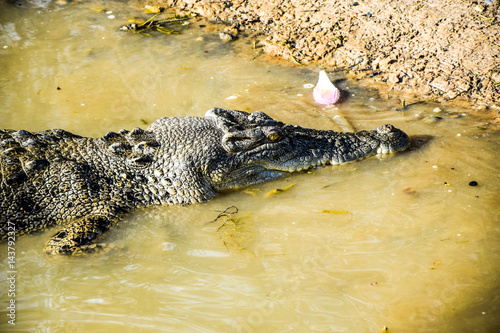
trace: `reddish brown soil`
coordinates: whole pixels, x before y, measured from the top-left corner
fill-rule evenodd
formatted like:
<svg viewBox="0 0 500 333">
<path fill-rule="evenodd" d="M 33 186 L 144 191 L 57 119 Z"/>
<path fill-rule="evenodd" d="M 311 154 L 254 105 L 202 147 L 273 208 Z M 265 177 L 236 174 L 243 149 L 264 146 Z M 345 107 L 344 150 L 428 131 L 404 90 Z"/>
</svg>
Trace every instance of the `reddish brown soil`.
<svg viewBox="0 0 500 333">
<path fill-rule="evenodd" d="M 155 1 L 167 7 L 173 7 L 181 14 L 196 13 L 210 20 L 227 25 L 226 31 L 235 36 L 252 38 L 256 40 L 255 46 L 270 55 L 283 58 L 299 65 L 318 65 L 330 70 L 343 70 L 347 77 L 378 83 L 381 90 L 386 96 L 397 96 L 402 99 L 435 100 L 441 102 L 452 101 L 478 109 L 489 109 L 496 116 L 500 107 L 500 0 L 422 0 L 418 1 L 408 0 L 247 0 L 218 1 L 212 0 L 160 0 Z"/>
</svg>

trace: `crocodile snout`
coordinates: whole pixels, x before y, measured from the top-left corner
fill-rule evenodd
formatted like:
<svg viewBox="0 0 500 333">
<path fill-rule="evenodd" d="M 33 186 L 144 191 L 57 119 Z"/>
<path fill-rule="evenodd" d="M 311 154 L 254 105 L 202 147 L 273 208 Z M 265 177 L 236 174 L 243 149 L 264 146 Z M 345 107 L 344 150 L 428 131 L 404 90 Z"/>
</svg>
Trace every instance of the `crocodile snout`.
<svg viewBox="0 0 500 333">
<path fill-rule="evenodd" d="M 376 128 L 377 136 L 380 141 L 379 147 L 377 150 L 377 154 L 385 154 L 398 152 L 406 149 L 409 145 L 409 139 L 408 135 L 399 129 L 390 124 L 386 124 L 380 126 Z"/>
</svg>

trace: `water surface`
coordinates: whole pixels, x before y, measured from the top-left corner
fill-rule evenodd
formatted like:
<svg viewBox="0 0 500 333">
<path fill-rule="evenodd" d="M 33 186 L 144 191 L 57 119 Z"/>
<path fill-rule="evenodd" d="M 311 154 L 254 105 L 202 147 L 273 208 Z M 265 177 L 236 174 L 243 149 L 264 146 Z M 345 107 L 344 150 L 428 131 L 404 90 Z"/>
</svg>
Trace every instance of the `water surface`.
<svg viewBox="0 0 500 333">
<path fill-rule="evenodd" d="M 62 6 L 48 1 L 1 2 L 0 7 L 0 127 L 34 131 L 59 127 L 84 136 L 98 136 L 123 128 L 144 127 L 162 116 L 201 116 L 213 106 L 251 111 L 261 110 L 280 120 L 308 127 L 339 130 L 368 129 L 390 122 L 413 136 L 413 146 L 406 152 L 384 158 L 369 158 L 357 163 L 318 169 L 238 192 L 225 193 L 205 204 L 186 207 L 163 207 L 138 211 L 128 215 L 118 228 L 111 231 L 102 240 L 115 246 L 110 253 L 79 258 L 53 258 L 42 253 L 42 247 L 57 228 L 19 238 L 16 243 L 16 326 L 7 324 L 8 286 L 4 278 L 8 269 L 7 244 L 0 244 L 1 300 L 1 331 L 64 332 L 381 332 L 385 325 L 392 332 L 487 332 L 498 328 L 500 240 L 498 198 L 499 188 L 499 134 L 483 129 L 484 120 L 465 114 L 466 110 L 429 104 L 414 105 L 403 112 L 395 111 L 400 101 L 385 101 L 369 88 L 344 80 L 337 82 L 349 97 L 336 108 L 324 108 L 313 103 L 310 85 L 315 83 L 318 70 L 271 64 L 249 47 L 246 40 L 223 44 L 216 33 L 194 19 L 190 25 L 174 27 L 183 33 L 148 37 L 117 30 L 132 16 L 148 16 L 123 2 L 77 1 Z M 236 206 L 240 213 L 209 223 L 229 206 Z M 265 197 L 269 190 L 296 185 L 277 196 Z M 342 75 L 329 73 L 334 80 Z"/>
</svg>

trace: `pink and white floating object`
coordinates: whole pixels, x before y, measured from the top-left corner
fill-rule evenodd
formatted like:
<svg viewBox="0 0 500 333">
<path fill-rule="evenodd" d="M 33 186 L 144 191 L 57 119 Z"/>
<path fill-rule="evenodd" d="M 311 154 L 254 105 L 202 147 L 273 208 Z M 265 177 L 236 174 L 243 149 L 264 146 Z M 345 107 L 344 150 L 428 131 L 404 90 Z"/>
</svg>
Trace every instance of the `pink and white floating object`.
<svg viewBox="0 0 500 333">
<path fill-rule="evenodd" d="M 340 97 L 340 93 L 339 89 L 334 86 L 329 79 L 325 71 L 319 71 L 319 78 L 318 82 L 313 91 L 313 95 L 315 102 L 325 105 L 333 105 L 338 101 Z"/>
</svg>

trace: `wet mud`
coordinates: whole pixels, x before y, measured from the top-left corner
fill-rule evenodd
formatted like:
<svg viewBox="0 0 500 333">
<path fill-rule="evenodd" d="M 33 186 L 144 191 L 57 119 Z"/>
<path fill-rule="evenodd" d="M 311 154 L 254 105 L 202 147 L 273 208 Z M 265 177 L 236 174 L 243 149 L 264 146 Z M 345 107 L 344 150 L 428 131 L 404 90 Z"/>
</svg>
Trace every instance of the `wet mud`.
<svg viewBox="0 0 500 333">
<path fill-rule="evenodd" d="M 500 27 L 499 0 L 473 1 L 430 0 L 426 1 L 328 1 L 324 0 L 302 1 L 270 1 L 264 0 L 246 1 L 162 0 L 155 3 L 176 9 L 179 14 L 195 13 L 215 22 L 224 23 L 226 33 L 234 38 L 247 37 L 255 48 L 270 56 L 284 59 L 297 66 L 319 66 L 329 70 L 341 70 L 348 78 L 366 81 L 377 86 L 383 97 L 404 99 L 410 101 L 423 100 L 457 104 L 489 115 L 492 123 L 500 123 Z"/>
</svg>

